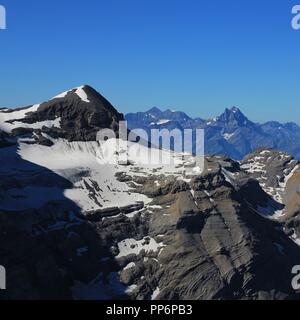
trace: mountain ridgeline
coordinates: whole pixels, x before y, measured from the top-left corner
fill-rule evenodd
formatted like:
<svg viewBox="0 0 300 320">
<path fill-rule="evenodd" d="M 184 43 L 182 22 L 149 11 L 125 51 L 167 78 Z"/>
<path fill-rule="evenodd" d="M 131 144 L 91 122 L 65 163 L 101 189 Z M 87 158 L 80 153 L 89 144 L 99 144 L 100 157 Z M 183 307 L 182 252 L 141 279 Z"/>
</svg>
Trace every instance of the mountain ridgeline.
<svg viewBox="0 0 300 320">
<path fill-rule="evenodd" d="M 207 155 L 204 160 L 204 170 L 190 174 L 191 161 L 174 152 L 159 150 L 162 155 L 173 159 L 172 164 L 140 165 L 139 158 L 148 153 L 148 144 L 143 145 L 140 153 L 134 152 L 134 148 L 128 148 L 127 143 L 118 138 L 95 142 L 95 135 L 98 130 L 108 128 L 118 132 L 118 121 L 125 118 L 104 97 L 87 85 L 63 93 L 43 103 L 25 108 L 0 109 L 0 265 L 5 266 L 7 274 L 7 290 L 0 290 L 0 299 L 55 300 L 107 300 L 111 299 L 146 300 L 272 300 L 299 299 L 299 294 L 292 285 L 292 268 L 300 263 L 300 163 L 292 156 L 284 152 L 268 148 L 261 148 L 249 154 L 241 161 L 235 161 L 227 156 Z M 252 123 L 236 108 L 228 110 L 218 118 L 207 121 L 190 118 L 183 113 L 170 111 L 162 112 L 155 108 L 148 112 L 126 116 L 132 127 L 147 128 L 207 128 L 208 147 L 216 149 L 216 153 L 231 153 L 238 159 L 245 153 L 268 142 L 280 147 L 279 140 L 290 139 L 291 146 L 299 127 L 291 124 L 278 128 L 279 124 L 269 123 L 262 126 Z M 120 150 L 111 155 L 117 159 L 113 165 L 109 164 L 110 157 L 100 150 L 113 150 L 116 143 Z M 122 161 L 124 153 L 128 161 Z"/>
<path fill-rule="evenodd" d="M 237 160 L 240 160 L 250 153 L 261 147 L 278 149 L 290 153 L 300 160 L 300 127 L 294 123 L 282 124 L 278 122 L 272 121 L 262 124 L 255 123 L 251 121 L 237 108 L 226 109 L 224 113 L 214 119 L 205 120 L 198 118 L 193 119 L 184 113 L 170 110 L 162 111 L 155 107 L 146 112 L 130 113 L 125 116 L 129 129 L 143 128 L 149 132 L 152 129 L 167 129 L 171 130 L 176 129 L 182 130 L 187 129 L 205 129 L 205 150 L 206 154 L 222 154 Z"/>
</svg>

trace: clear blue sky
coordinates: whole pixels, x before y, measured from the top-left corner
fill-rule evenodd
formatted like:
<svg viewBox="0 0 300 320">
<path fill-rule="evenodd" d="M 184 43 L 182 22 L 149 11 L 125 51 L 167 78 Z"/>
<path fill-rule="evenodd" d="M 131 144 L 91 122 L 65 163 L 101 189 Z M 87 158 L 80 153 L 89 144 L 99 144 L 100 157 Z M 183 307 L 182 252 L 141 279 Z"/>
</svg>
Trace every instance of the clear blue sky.
<svg viewBox="0 0 300 320">
<path fill-rule="evenodd" d="M 0 0 L 0 4 L 6 5 L 8 29 L 0 32 L 0 106 L 10 106 L 27 105 L 45 100 L 60 92 L 81 84 L 90 84 L 102 93 L 122 112 L 132 112 L 157 106 L 182 110 L 193 116 L 208 117 L 218 115 L 226 108 L 236 104 L 254 121 L 276 120 L 300 122 L 299 80 L 300 70 L 300 31 L 294 31 L 291 27 L 291 7 L 300 0 L 150 0 L 21 0 Z"/>
</svg>

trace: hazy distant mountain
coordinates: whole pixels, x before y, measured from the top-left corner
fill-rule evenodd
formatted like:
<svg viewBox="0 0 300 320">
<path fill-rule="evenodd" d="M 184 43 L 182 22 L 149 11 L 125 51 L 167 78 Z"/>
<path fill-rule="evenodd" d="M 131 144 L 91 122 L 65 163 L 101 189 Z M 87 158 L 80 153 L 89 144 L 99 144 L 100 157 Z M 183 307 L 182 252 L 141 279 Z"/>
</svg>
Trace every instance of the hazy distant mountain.
<svg viewBox="0 0 300 320">
<path fill-rule="evenodd" d="M 155 128 L 178 128 L 182 129 L 189 128 L 193 128 L 204 125 L 205 121 L 201 119 L 193 119 L 191 118 L 183 112 L 179 112 L 170 110 L 162 111 L 156 107 L 154 107 L 147 112 L 131 113 L 126 115 L 126 119 L 128 122 L 130 128 L 140 128 L 144 129 Z"/>
<path fill-rule="evenodd" d="M 300 127 L 293 123 L 281 124 L 278 122 L 268 122 L 264 124 L 253 123 L 238 108 L 234 107 L 225 111 L 220 116 L 212 119 L 206 120 L 199 118 L 193 119 L 182 112 L 162 111 L 157 108 L 153 108 L 146 112 L 132 113 L 125 115 L 130 129 L 143 128 L 149 130 L 153 128 L 165 129 L 163 128 L 172 129 L 177 128 L 181 130 L 188 128 L 201 128 L 205 129 L 205 150 L 207 154 L 223 154 L 238 160 L 242 159 L 243 157 L 261 147 L 274 148 L 293 154 L 297 159 L 300 159 Z"/>
</svg>

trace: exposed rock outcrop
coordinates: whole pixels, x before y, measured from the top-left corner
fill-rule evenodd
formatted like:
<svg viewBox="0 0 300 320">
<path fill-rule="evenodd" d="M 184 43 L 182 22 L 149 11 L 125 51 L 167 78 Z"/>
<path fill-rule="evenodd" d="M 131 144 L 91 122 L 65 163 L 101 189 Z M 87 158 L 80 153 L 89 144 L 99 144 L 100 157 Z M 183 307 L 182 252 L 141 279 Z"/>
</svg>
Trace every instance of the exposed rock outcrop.
<svg viewBox="0 0 300 320">
<path fill-rule="evenodd" d="M 85 86 L 64 93 L 45 103 L 24 109 L 0 111 L 0 224 L 0 265 L 6 266 L 8 277 L 7 290 L 0 293 L 2 299 L 202 299 L 295 299 L 299 297 L 291 285 L 292 267 L 300 263 L 299 177 L 298 162 L 287 154 L 270 149 L 260 149 L 239 162 L 224 156 L 213 155 L 205 157 L 204 170 L 188 176 L 187 163 L 181 156 L 172 153 L 176 165 L 158 165 L 154 167 L 138 164 L 130 152 L 125 162 L 108 163 L 102 153 L 101 144 L 95 141 L 95 133 L 102 128 L 109 128 L 118 133 L 117 121 L 124 119 L 102 96 L 89 87 Z M 243 125 L 245 120 L 237 110 L 229 110 L 217 122 L 225 122 L 237 127 Z M 174 122 L 182 118 L 183 114 L 174 114 Z M 109 141 L 102 144 L 109 149 L 113 146 Z M 141 154 L 148 151 L 144 145 Z"/>
</svg>

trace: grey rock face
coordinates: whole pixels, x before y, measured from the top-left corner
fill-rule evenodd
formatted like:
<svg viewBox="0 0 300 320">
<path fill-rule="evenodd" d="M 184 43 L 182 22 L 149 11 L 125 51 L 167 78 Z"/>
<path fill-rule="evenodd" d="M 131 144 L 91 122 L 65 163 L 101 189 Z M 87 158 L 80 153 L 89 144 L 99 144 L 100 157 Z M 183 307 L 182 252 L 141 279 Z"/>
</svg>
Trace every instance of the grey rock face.
<svg viewBox="0 0 300 320">
<path fill-rule="evenodd" d="M 161 195 L 154 198 L 154 203 L 162 206 L 161 210 L 153 215 L 150 221 L 150 236 L 154 237 L 163 234 L 160 238 L 166 246 L 158 256 L 160 267 L 157 273 L 157 285 L 160 289 L 159 299 L 262 299 L 283 299 L 295 295 L 290 288 L 289 277 L 290 268 L 299 258 L 299 249 L 292 241 L 285 237 L 284 243 L 278 243 L 284 234 L 276 229 L 276 224 L 262 217 L 254 211 L 250 204 L 252 195 L 244 191 L 249 181 L 239 181 L 238 176 L 235 182 L 240 185 L 238 189 L 228 182 L 219 169 L 201 177 L 197 177 L 190 182 L 190 191 L 180 190 L 174 194 Z M 275 265 L 279 267 L 281 275 L 278 279 L 278 273 L 272 271 Z M 258 186 L 256 196 L 260 197 L 263 192 Z M 218 167 L 218 163 L 209 159 L 212 167 Z M 286 256 L 277 250 L 283 246 Z M 171 206 L 165 205 L 171 203 Z"/>
<path fill-rule="evenodd" d="M 300 236 L 299 221 L 300 196 L 299 198 L 300 183 L 299 168 L 300 170 L 299 162 L 290 155 L 289 154 L 272 149 L 260 149 L 255 152 L 247 156 L 241 163 L 241 168 L 246 171 L 257 180 L 262 188 L 271 198 L 267 203 L 269 204 L 261 205 L 260 209 L 263 214 L 271 215 L 272 217 L 281 222 L 283 231 L 292 239 L 297 243 L 300 243 L 298 240 Z M 276 203 L 272 203 L 275 199 Z"/>
<path fill-rule="evenodd" d="M 280 184 L 284 183 L 285 177 L 289 175 L 299 163 L 294 157 L 287 153 L 278 151 L 271 149 L 261 148 L 250 154 L 243 159 L 241 163 L 242 168 L 246 169 L 248 173 L 251 173 L 252 177 L 258 180 L 262 183 L 265 183 L 266 187 L 275 188 L 279 188 Z"/>
<path fill-rule="evenodd" d="M 1 149 L 0 184 L 0 265 L 4 265 L 8 272 L 8 290 L 0 292 L 0 299 L 126 299 L 139 300 L 162 299 L 208 299 L 267 300 L 295 299 L 299 297 L 291 286 L 291 269 L 300 262 L 299 233 L 299 163 L 287 154 L 270 149 L 260 149 L 239 162 L 224 156 L 211 155 L 205 158 L 205 170 L 200 174 L 190 177 L 174 171 L 142 168 L 130 161 L 125 165 L 101 166 L 94 156 L 85 161 L 89 154 L 75 153 L 74 162 L 79 154 L 81 162 L 75 165 L 66 161 L 67 148 L 57 154 L 59 160 L 52 170 L 24 159 L 29 151 L 33 153 L 36 161 L 44 161 L 42 149 L 48 155 L 56 148 L 56 137 L 64 137 L 68 142 L 76 140 L 86 142 L 79 145 L 80 152 L 89 152 L 96 130 L 103 127 L 118 130 L 114 123 L 122 117 L 106 100 L 88 87 L 83 87 L 87 97 L 81 97 L 73 90 L 40 106 L 37 110 L 18 120 L 18 126 L 10 133 L 0 134 Z M 238 130 L 242 127 L 255 127 L 236 108 L 225 112 L 211 127 L 212 132 L 218 132 L 218 123 Z M 38 128 L 25 126 L 61 118 L 60 127 L 46 126 Z M 175 121 L 181 121 L 187 116 L 168 111 Z M 68 197 L 72 190 L 79 199 L 77 204 Z M 95 209 L 89 210 L 83 209 L 90 201 Z M 150 112 L 160 118 L 160 110 L 154 109 Z M 130 203 L 122 204 L 124 194 Z M 7 141 L 13 141 L 14 145 L 6 145 Z M 110 169 L 114 174 L 107 179 Z M 16 112 L 5 110 L 8 114 Z"/>
<path fill-rule="evenodd" d="M 122 283 L 134 289 L 127 294 L 130 299 L 149 299 L 154 296 L 161 299 L 280 299 L 295 298 L 296 296 L 290 285 L 290 270 L 300 257 L 299 247 L 278 228 L 279 224 L 263 217 L 254 210 L 251 203 L 255 199 L 253 192 L 264 200 L 268 197 L 254 180 L 247 179 L 245 174 L 236 168 L 236 164 L 225 158 L 212 158 L 207 159 L 209 171 L 189 182 L 179 182 L 171 178 L 152 176 L 142 179 L 137 177 L 132 180 L 143 187 L 139 187 L 139 192 L 146 190 L 148 195 L 154 200 L 136 216 L 128 220 L 124 215 L 103 219 L 97 223 L 97 228 L 107 248 L 115 247 L 112 251 Z M 161 250 L 148 253 L 144 250 L 121 257 L 118 244 L 129 237 L 143 242 L 145 249 L 150 238 L 161 244 Z M 222 172 L 221 163 L 234 174 L 234 181 L 230 182 Z M 248 190 L 254 182 L 255 188 L 251 194 Z"/>
<path fill-rule="evenodd" d="M 74 293 L 71 289 L 77 281 L 88 284 L 99 275 L 98 281 L 103 287 L 105 283 L 114 288 L 116 280 L 112 280 L 113 275 L 121 273 L 118 279 L 121 290 L 115 290 L 111 298 L 148 299 L 158 292 L 155 298 L 166 299 L 283 299 L 295 297 L 290 285 L 290 270 L 300 257 L 300 249 L 283 232 L 276 229 L 276 223 L 268 220 L 255 213 L 249 203 L 253 200 L 243 191 L 248 182 L 236 181 L 240 186 L 236 188 L 228 182 L 219 167 L 219 163 L 211 158 L 209 162 L 213 172 L 196 177 L 189 182 L 180 182 L 155 176 L 145 179 L 145 185 L 138 191 L 149 190 L 148 194 L 153 196 L 153 202 L 145 207 L 141 204 L 125 208 L 113 208 L 100 212 L 86 213 L 83 219 L 71 218 L 64 203 L 54 206 L 17 214 L 1 212 L 2 226 L 2 244 L 6 244 L 6 254 L 0 258 L 12 273 L 8 283 L 15 289 L 4 293 L 4 298 L 47 299 L 51 298 L 71 299 Z M 119 244 L 129 237 L 141 242 L 145 249 L 152 238 L 159 244 L 161 249 L 150 252 L 144 250 L 120 257 Z M 157 180 L 162 185 L 161 192 L 149 191 L 156 188 Z M 76 298 L 87 297 L 80 289 L 75 294 Z M 132 217 L 125 216 L 132 210 L 140 210 Z M 13 264 L 17 257 L 14 251 L 17 247 L 20 263 Z M 25 255 L 30 246 L 31 255 Z M 125 292 L 128 287 L 134 290 Z M 24 230 L 25 216 L 27 222 Z M 227 162 L 227 170 L 231 166 Z M 134 244 L 130 249 L 134 252 Z M 226 163 L 226 158 L 220 161 Z"/>
</svg>

